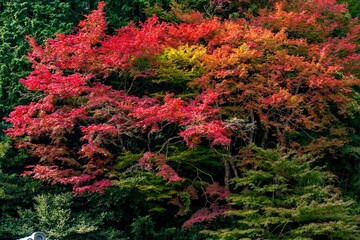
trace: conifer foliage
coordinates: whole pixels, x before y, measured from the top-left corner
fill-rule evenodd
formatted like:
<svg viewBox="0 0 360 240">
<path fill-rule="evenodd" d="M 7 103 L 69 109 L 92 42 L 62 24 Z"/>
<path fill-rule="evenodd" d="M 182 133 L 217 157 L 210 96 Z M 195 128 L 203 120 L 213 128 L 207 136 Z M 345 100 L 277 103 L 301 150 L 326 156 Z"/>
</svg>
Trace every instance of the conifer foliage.
<svg viewBox="0 0 360 240">
<path fill-rule="evenodd" d="M 359 239 L 358 217 L 351 216 L 349 212 L 353 202 L 343 200 L 339 195 L 339 190 L 332 185 L 335 176 L 321 168 L 313 166 L 313 162 L 308 159 L 288 156 L 280 156 L 276 150 L 265 150 L 252 146 L 253 156 L 258 160 L 251 166 L 246 166 L 240 177 L 233 180 L 235 187 L 234 193 L 229 199 L 232 209 L 226 212 L 227 216 L 232 216 L 235 221 L 234 228 L 219 230 L 215 232 L 210 232 L 214 239 L 239 239 L 246 238 L 255 239 L 259 238 L 270 239 Z"/>
</svg>

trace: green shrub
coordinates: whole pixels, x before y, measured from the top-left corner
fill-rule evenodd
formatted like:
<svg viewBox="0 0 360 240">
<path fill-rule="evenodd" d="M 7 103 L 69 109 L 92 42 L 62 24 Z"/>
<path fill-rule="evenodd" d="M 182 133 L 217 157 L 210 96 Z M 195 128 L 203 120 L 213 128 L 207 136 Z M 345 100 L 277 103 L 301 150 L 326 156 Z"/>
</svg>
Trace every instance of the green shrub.
<svg viewBox="0 0 360 240">
<path fill-rule="evenodd" d="M 305 157 L 287 156 L 282 156 L 275 150 L 268 150 L 252 147 L 256 161 L 253 166 L 247 166 L 239 177 L 234 179 L 235 193 L 228 199 L 233 209 L 227 213 L 235 222 L 234 226 L 214 232 L 208 231 L 214 239 L 240 239 L 244 238 L 255 239 L 346 239 L 359 239 L 358 218 L 352 211 L 353 202 L 344 200 L 340 195 L 340 190 L 333 185 L 336 179 L 334 175 L 317 166 L 312 161 Z"/>
</svg>

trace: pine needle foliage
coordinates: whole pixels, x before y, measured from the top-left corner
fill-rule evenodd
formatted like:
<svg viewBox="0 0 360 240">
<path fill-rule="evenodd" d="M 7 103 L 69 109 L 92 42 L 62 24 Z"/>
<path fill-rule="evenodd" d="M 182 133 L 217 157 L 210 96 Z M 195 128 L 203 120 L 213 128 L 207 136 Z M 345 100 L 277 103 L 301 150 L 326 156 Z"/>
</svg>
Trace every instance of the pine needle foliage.
<svg viewBox="0 0 360 240">
<path fill-rule="evenodd" d="M 251 147 L 257 160 L 254 165 L 246 167 L 239 178 L 233 180 L 236 189 L 233 195 L 228 199 L 233 209 L 226 213 L 236 221 L 233 227 L 214 232 L 208 232 L 213 239 L 313 239 L 360 239 L 358 226 L 359 218 L 351 212 L 352 201 L 346 201 L 340 195 L 340 191 L 333 185 L 336 179 L 334 175 L 317 166 L 307 157 L 283 156 L 276 150 L 266 150 L 255 147 Z"/>
</svg>

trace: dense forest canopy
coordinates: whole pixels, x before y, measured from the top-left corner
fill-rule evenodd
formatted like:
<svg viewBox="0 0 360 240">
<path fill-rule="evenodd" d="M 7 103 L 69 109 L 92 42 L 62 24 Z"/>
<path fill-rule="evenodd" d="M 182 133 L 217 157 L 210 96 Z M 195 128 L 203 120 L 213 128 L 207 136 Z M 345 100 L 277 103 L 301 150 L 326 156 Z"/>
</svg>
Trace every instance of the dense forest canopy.
<svg viewBox="0 0 360 240">
<path fill-rule="evenodd" d="M 338 3 L 334 0 L 264 1 L 238 0 L 187 1 L 109 1 L 96 3 L 91 1 L 67 1 L 52 5 L 26 2 L 0 3 L 2 10 L 0 32 L 4 42 L 1 55 L 1 112 L 4 116 L 0 166 L 1 238 L 10 240 L 40 229 L 52 239 L 349 239 L 359 239 L 359 215 L 358 211 L 360 139 L 359 114 L 360 55 L 359 51 L 360 25 L 356 16 L 357 3 Z M 22 30 L 16 39 L 10 35 L 12 25 Z M 55 16 L 49 25 L 45 16 Z M 26 61 L 24 56 L 30 46 Z"/>
</svg>

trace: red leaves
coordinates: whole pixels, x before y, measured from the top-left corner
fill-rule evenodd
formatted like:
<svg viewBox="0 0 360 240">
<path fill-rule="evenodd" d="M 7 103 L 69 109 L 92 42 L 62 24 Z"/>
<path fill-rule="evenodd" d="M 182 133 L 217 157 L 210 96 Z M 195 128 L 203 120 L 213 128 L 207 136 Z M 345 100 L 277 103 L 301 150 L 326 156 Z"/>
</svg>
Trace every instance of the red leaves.
<svg viewBox="0 0 360 240">
<path fill-rule="evenodd" d="M 177 25 L 169 25 L 168 31 L 169 37 L 167 41 L 172 46 L 176 46 L 188 43 L 192 45 L 198 43 L 200 39 L 208 41 L 215 35 L 217 30 L 220 28 L 221 24 L 219 20 L 215 18 L 204 22 L 198 23 L 189 24 L 185 23 Z"/>
<path fill-rule="evenodd" d="M 180 133 L 180 134 L 184 139 L 188 147 L 193 148 L 197 146 L 201 141 L 201 137 L 204 137 L 208 139 L 208 140 L 212 140 L 211 145 L 211 146 L 218 145 L 226 146 L 230 144 L 231 140 L 226 136 L 230 136 L 229 131 L 225 126 L 223 122 L 219 121 L 212 121 L 212 122 L 201 124 L 188 126 L 185 130 Z"/>
<path fill-rule="evenodd" d="M 114 137 L 118 135 L 118 132 L 116 127 L 112 125 L 106 124 L 90 124 L 92 125 L 85 126 L 81 126 L 81 131 L 84 135 L 81 139 L 81 140 L 85 140 L 90 144 L 98 144 L 102 141 L 108 137 Z"/>
<path fill-rule="evenodd" d="M 215 202 L 222 200 L 224 200 L 231 195 L 230 194 L 229 188 L 228 190 L 227 188 L 220 186 L 221 185 L 217 182 L 215 182 L 207 187 L 206 191 L 204 194 L 208 197 L 212 197 Z"/>
<path fill-rule="evenodd" d="M 216 204 L 212 204 L 209 208 L 203 208 L 199 210 L 191 216 L 191 218 L 184 222 L 183 226 L 184 228 L 188 228 L 192 227 L 195 223 L 201 223 L 206 222 L 208 223 L 212 221 L 221 216 L 224 216 L 224 213 L 229 210 L 230 210 L 230 207 L 226 206 L 225 207 L 221 207 Z"/>
<path fill-rule="evenodd" d="M 157 173 L 156 175 L 159 176 L 163 177 L 164 180 L 168 180 L 168 182 L 166 183 L 181 181 L 185 180 L 184 179 L 178 176 L 178 174 L 168 165 L 164 163 L 160 165 L 160 169 Z"/>
<path fill-rule="evenodd" d="M 226 188 L 223 187 L 219 185 L 220 184 L 216 182 L 208 186 L 204 194 L 211 202 L 209 207 L 205 208 L 203 208 L 194 213 L 188 220 L 184 222 L 183 227 L 188 228 L 192 227 L 195 223 L 201 223 L 206 222 L 208 223 L 221 216 L 224 217 L 226 211 L 230 210 L 230 207 L 226 205 L 225 206 L 220 204 L 220 201 L 224 200 L 228 197 L 230 196 L 230 191 Z"/>
<path fill-rule="evenodd" d="M 100 169 L 105 168 L 111 169 L 111 162 L 113 155 L 112 147 L 119 144 L 118 140 L 123 135 L 133 134 L 138 132 L 145 133 L 153 133 L 161 130 L 156 128 L 162 123 L 167 124 L 175 124 L 185 129 L 180 135 L 190 144 L 189 137 L 206 136 L 209 140 L 213 139 L 213 145 L 225 145 L 231 141 L 225 136 L 229 134 L 219 120 L 214 121 L 217 117 L 218 110 L 210 106 L 218 97 L 214 92 L 210 91 L 201 95 L 195 100 L 188 103 L 178 98 L 174 98 L 170 95 L 165 96 L 163 104 L 148 97 L 138 98 L 99 83 L 89 86 L 79 86 L 81 90 L 78 95 L 68 95 L 63 99 L 71 101 L 62 106 L 57 104 L 62 97 L 52 91 L 51 87 L 55 81 L 41 81 L 41 77 L 34 79 L 29 81 L 49 95 L 37 103 L 33 103 L 28 106 L 20 106 L 13 111 L 7 120 L 13 124 L 13 128 L 7 130 L 8 135 L 18 139 L 20 146 L 28 147 L 32 155 L 40 158 L 40 165 L 28 172 L 38 178 L 56 183 L 72 184 L 79 191 L 95 189 L 85 184 L 96 183 L 98 177 L 104 177 L 107 172 Z M 158 168 L 157 175 L 162 177 L 169 182 L 182 180 L 172 168 L 166 164 L 162 156 L 156 162 Z M 66 85 L 72 77 L 57 75 L 53 76 L 45 69 L 46 76 Z M 68 179 L 62 172 L 75 169 L 74 176 L 79 182 Z M 189 125 L 202 129 L 187 135 Z M 37 140 L 48 137 L 50 141 L 45 145 Z M 79 149 L 69 146 L 69 142 L 80 145 Z M 91 177 L 85 181 L 79 177 L 85 175 Z M 83 103 L 81 107 L 76 107 L 76 101 Z M 24 136 L 30 136 L 31 138 L 20 138 Z M 192 148 L 196 143 L 191 143 Z M 56 166 L 61 162 L 61 167 Z M 43 165 L 49 165 L 48 169 Z"/>
<path fill-rule="evenodd" d="M 84 91 L 83 86 L 87 85 L 87 81 L 92 77 L 90 76 L 83 76 L 79 74 L 72 74 L 68 76 L 64 76 L 59 72 L 55 73 L 51 73 L 49 69 L 42 67 L 35 70 L 25 79 L 19 81 L 24 84 L 28 89 L 33 91 L 35 90 L 39 90 L 45 93 L 47 93 L 59 98 L 67 98 L 79 95 Z"/>
<path fill-rule="evenodd" d="M 117 35 L 109 36 L 105 35 L 105 19 L 102 11 L 103 3 L 99 3 L 99 9 L 95 11 L 79 24 L 79 31 L 72 35 L 68 35 L 58 34 L 56 39 L 49 39 L 45 44 L 44 48 L 38 45 L 33 38 L 27 38 L 33 50 L 29 55 L 29 59 L 33 64 L 34 69 L 47 67 L 49 71 L 68 70 L 86 75 L 89 74 L 98 74 L 103 75 L 113 71 L 130 72 L 132 76 L 151 74 L 152 70 L 151 65 L 154 61 L 154 59 L 167 45 L 165 36 L 169 25 L 165 23 L 159 23 L 157 17 L 150 18 L 138 28 L 131 24 L 129 26 L 119 29 Z M 149 61 L 150 66 L 144 66 L 138 61 Z M 38 74 L 35 71 L 32 75 Z"/>
<path fill-rule="evenodd" d="M 104 11 L 105 3 L 103 2 L 99 2 L 98 4 L 98 8 L 91 13 L 91 14 L 87 16 L 85 20 L 81 21 L 78 25 L 80 29 L 79 34 L 78 32 L 79 38 L 87 39 L 86 40 L 91 44 L 95 44 L 99 42 L 105 35 L 104 31 L 106 30 L 106 23 L 104 15 Z"/>
<path fill-rule="evenodd" d="M 221 21 L 215 18 L 206 20 L 198 14 L 187 16 L 186 23 L 181 24 L 161 23 L 154 15 L 138 27 L 132 24 L 118 30 L 115 36 L 105 34 L 104 3 L 99 3 L 99 7 L 80 24 L 77 33 L 67 35 L 58 34 L 56 39 L 50 39 L 41 47 L 31 38 L 27 39 L 34 50 L 28 56 L 35 70 L 21 82 L 31 91 L 39 91 L 46 96 L 26 106 L 17 106 L 6 120 L 14 126 L 7 130 L 7 134 L 18 141 L 18 147 L 26 147 L 32 155 L 39 159 L 39 164 L 28 172 L 39 178 L 56 183 L 73 184 L 77 192 L 92 190 L 100 191 L 102 187 L 109 185 L 109 177 L 117 156 L 126 151 L 161 152 L 155 155 L 146 153 L 139 163 L 147 169 L 156 169 L 156 174 L 169 182 L 183 180 L 166 162 L 160 146 L 180 136 L 188 147 L 193 148 L 200 144 L 209 143 L 209 147 L 226 147 L 232 144 L 230 138 L 261 139 L 250 129 L 263 128 L 256 132 L 280 136 L 289 131 L 317 131 L 339 121 L 337 113 L 344 111 L 350 99 L 351 86 L 359 81 L 350 75 L 357 68 L 359 56 L 356 52 L 356 42 L 360 29 L 353 20 L 346 20 L 344 16 L 344 6 L 335 4 L 335 0 L 326 0 L 327 5 L 320 1 L 301 1 L 301 12 L 297 2 L 277 4 L 275 9 L 262 10 L 259 17 L 252 16 L 250 22 L 244 19 Z M 183 82 L 168 90 L 166 81 L 156 81 L 163 84 L 160 94 L 152 79 L 157 77 L 158 58 L 167 46 L 175 48 L 185 44 L 190 47 L 201 45 L 201 54 L 197 55 L 196 63 L 203 69 L 201 77 L 191 79 L 188 87 Z M 166 91 L 178 91 L 195 97 L 180 98 Z M 248 123 L 253 127 L 232 137 L 236 125 L 238 132 Z M 162 99 L 142 95 L 149 94 L 165 95 Z M 214 205 L 209 214 L 221 211 Z M 339 26 L 347 30 L 343 33 L 335 31 Z M 240 119 L 230 126 L 227 122 L 232 119 Z M 189 65 L 183 67 L 192 70 L 192 61 L 187 61 Z M 334 114 L 332 108 L 338 108 L 338 112 Z M 213 1 L 219 4 L 228 1 Z M 131 87 L 123 87 L 130 82 Z M 150 89 L 141 90 L 145 86 Z M 183 68 L 179 68 L 180 75 Z"/>
<path fill-rule="evenodd" d="M 231 140 L 227 137 L 230 132 L 224 128 L 226 127 L 221 121 L 217 120 L 217 116 L 218 110 L 210 106 L 217 98 L 217 94 L 211 91 L 205 93 L 192 102 L 188 103 L 179 98 L 174 98 L 168 93 L 164 98 L 164 105 L 159 105 L 157 104 L 151 107 L 141 107 L 135 108 L 133 113 L 130 115 L 137 118 L 137 126 L 142 128 L 143 132 L 150 127 L 150 132 L 159 131 L 158 124 L 162 122 L 173 123 L 187 127 L 180 134 L 184 139 L 186 143 L 189 147 L 194 147 L 200 142 L 200 138 L 203 136 L 212 141 L 212 145 L 228 145 Z"/>
<path fill-rule="evenodd" d="M 81 195 L 86 192 L 103 192 L 103 189 L 106 187 L 112 186 L 112 184 L 110 180 L 106 179 L 102 180 L 93 182 L 92 185 L 80 186 L 79 187 L 75 186 L 73 190 L 74 192 L 75 193 Z"/>
<path fill-rule="evenodd" d="M 93 182 L 90 186 L 89 184 L 94 178 L 94 176 L 83 174 L 76 176 L 77 172 L 70 170 L 61 170 L 54 166 L 47 166 L 37 165 L 35 166 L 30 166 L 26 167 L 32 171 L 27 171 L 21 176 L 32 175 L 36 179 L 40 179 L 40 180 L 49 182 L 53 184 L 59 183 L 65 185 L 69 184 L 73 186 L 73 192 L 80 195 L 87 191 L 92 192 L 102 192 L 104 188 L 112 185 L 110 180 L 106 179 Z"/>
<path fill-rule="evenodd" d="M 141 25 L 139 29 L 130 24 L 129 26 L 119 29 L 117 35 L 106 38 L 102 43 L 98 53 L 102 68 L 101 71 L 107 72 L 112 71 L 123 71 L 121 72 L 132 71 L 133 76 L 144 72 L 146 76 L 146 69 L 136 69 L 136 65 L 142 60 L 146 60 L 153 64 L 154 58 L 163 50 L 166 45 L 164 35 L 166 35 L 168 24 L 159 22 L 157 17 L 154 16 Z M 152 67 L 149 65 L 147 71 Z"/>
<path fill-rule="evenodd" d="M 146 152 L 140 160 L 139 158 L 139 163 L 140 165 L 148 170 L 152 170 L 156 165 L 157 176 L 161 176 L 163 179 L 168 181 L 167 184 L 174 182 L 183 181 L 184 179 L 179 176 L 165 161 L 166 159 L 165 155 L 161 154 L 157 154 L 150 152 Z"/>
</svg>

